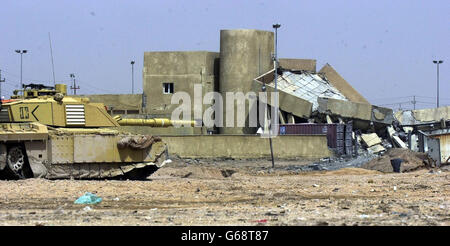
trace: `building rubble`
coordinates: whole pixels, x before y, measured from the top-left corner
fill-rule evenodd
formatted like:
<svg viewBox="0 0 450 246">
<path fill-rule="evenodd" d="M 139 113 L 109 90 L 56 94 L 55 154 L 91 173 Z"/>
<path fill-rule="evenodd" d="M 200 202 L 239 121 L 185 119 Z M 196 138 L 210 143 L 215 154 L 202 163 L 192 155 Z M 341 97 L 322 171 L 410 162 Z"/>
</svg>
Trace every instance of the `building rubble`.
<svg viewBox="0 0 450 246">
<path fill-rule="evenodd" d="M 321 69 L 316 69 L 316 59 L 279 58 L 278 69 L 274 69 L 273 56 L 274 32 L 246 29 L 220 30 L 220 51 L 156 51 L 144 52 L 142 94 L 110 95 L 90 95 L 91 102 L 105 102 L 109 113 L 124 118 L 170 118 L 180 105 L 171 101 L 173 93 L 184 92 L 193 98 L 211 93 L 224 100 L 218 105 L 227 106 L 227 93 L 250 95 L 245 101 L 236 100 L 230 103 L 232 107 L 214 116 L 221 120 L 223 124 L 212 126 L 169 128 L 146 128 L 135 126 L 123 126 L 121 130 L 161 136 L 171 140 L 171 151 L 175 154 L 188 158 L 197 157 L 235 158 L 239 157 L 254 158 L 264 158 L 272 155 L 271 151 L 263 145 L 257 137 L 258 129 L 266 129 L 267 115 L 263 121 L 251 125 L 251 112 L 258 112 L 260 118 L 259 106 L 252 97 L 263 91 L 269 92 L 267 102 L 271 102 L 270 94 L 275 88 L 275 71 L 277 75 L 278 102 L 279 128 L 280 135 L 326 135 L 326 139 L 322 136 L 283 136 L 276 140 L 280 151 L 275 155 L 279 158 L 319 158 L 328 157 L 334 153 L 335 159 L 355 158 L 366 155 L 370 157 L 384 155 L 392 149 L 409 150 L 428 153 L 436 166 L 449 162 L 449 126 L 450 110 L 448 106 L 432 109 L 399 111 L 394 113 L 392 109 L 373 105 L 344 79 L 330 64 L 325 64 Z M 207 104 L 197 105 L 194 98 L 188 107 L 195 114 L 190 114 L 191 120 L 201 121 L 213 106 L 212 102 Z M 237 126 L 238 113 L 244 116 L 245 124 Z M 243 151 L 244 147 L 251 148 L 253 152 Z M 228 126 L 227 122 L 232 122 L 235 126 Z M 227 116 L 228 111 L 233 113 Z"/>
<path fill-rule="evenodd" d="M 394 113 L 392 109 L 372 105 L 338 74 L 330 65 L 326 64 L 319 72 L 309 70 L 287 69 L 280 66 L 278 73 L 277 87 L 279 92 L 280 135 L 326 134 L 329 147 L 334 151 L 335 157 L 326 160 L 327 165 L 323 165 L 324 161 L 304 167 L 309 170 L 326 170 L 348 165 L 357 166 L 364 162 L 383 155 L 392 148 L 409 149 L 413 151 L 426 153 L 429 157 L 424 160 L 428 166 L 438 166 L 449 163 L 450 157 L 450 106 L 428 109 L 399 111 Z M 273 75 L 275 70 L 272 70 L 254 79 L 254 90 L 265 84 L 268 92 L 274 91 L 275 83 Z M 342 130 L 334 130 L 327 125 L 342 125 Z M 322 131 L 312 130 L 313 126 L 322 127 Z M 303 109 L 299 114 L 299 108 Z"/>
</svg>

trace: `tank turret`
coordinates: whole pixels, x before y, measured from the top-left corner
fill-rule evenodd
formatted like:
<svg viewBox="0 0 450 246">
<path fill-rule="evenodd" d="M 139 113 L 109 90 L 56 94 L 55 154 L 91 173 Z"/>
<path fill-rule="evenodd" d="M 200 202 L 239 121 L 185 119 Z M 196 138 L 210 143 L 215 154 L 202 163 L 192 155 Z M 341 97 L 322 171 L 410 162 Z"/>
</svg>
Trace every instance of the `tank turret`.
<svg viewBox="0 0 450 246">
<path fill-rule="evenodd" d="M 97 127 L 139 126 L 158 127 L 185 126 L 194 126 L 196 121 L 184 121 L 180 120 L 174 121 L 163 118 L 141 119 L 123 119 L 119 116 L 113 117 L 107 113 L 105 105 L 101 103 L 91 103 L 88 98 L 66 96 L 66 86 L 58 83 L 55 87 L 45 86 L 41 84 L 29 84 L 24 86 L 23 96 L 18 95 L 18 90 L 13 97 L 14 101 L 9 102 L 2 105 L 2 110 L 0 113 L 0 122 L 39 122 L 43 124 L 55 127 L 84 127 L 88 128 Z"/>
</svg>

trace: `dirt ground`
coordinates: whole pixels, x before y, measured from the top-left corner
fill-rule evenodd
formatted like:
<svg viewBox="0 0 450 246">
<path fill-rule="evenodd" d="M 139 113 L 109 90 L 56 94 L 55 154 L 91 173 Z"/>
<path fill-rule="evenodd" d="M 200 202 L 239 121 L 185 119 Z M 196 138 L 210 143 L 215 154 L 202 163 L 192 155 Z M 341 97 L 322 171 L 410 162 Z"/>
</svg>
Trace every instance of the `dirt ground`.
<svg viewBox="0 0 450 246">
<path fill-rule="evenodd" d="M 266 160 L 252 161 L 188 161 L 176 160 L 160 169 L 145 181 L 92 181 L 32 179 L 15 181 L 0 181 L 0 225 L 193 225 L 450 225 L 450 173 L 446 168 L 438 169 L 421 169 L 406 173 L 384 173 L 377 171 L 358 168 L 347 168 L 334 171 L 296 172 L 291 167 L 311 163 L 306 161 L 276 161 L 276 168 L 270 169 L 271 162 Z M 86 192 L 92 192 L 104 199 L 101 203 L 94 205 L 78 205 L 73 202 Z"/>
</svg>

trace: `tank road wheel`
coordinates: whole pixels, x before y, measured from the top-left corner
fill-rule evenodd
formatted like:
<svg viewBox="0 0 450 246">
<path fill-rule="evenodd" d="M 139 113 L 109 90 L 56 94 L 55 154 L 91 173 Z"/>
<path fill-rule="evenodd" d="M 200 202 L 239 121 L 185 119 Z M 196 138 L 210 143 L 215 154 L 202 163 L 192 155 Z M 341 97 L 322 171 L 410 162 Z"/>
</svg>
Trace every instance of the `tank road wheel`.
<svg viewBox="0 0 450 246">
<path fill-rule="evenodd" d="M 9 168 L 13 173 L 15 176 L 21 179 L 25 178 L 24 169 L 26 156 L 25 158 L 22 147 L 18 146 L 13 146 L 15 147 L 10 148 L 7 154 L 6 161 Z"/>
</svg>

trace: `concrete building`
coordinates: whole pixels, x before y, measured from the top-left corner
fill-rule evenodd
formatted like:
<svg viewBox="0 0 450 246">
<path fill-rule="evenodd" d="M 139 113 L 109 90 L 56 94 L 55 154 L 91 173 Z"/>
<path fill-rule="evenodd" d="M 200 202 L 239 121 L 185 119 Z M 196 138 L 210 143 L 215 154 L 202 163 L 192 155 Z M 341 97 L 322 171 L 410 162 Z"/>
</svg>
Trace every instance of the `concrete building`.
<svg viewBox="0 0 450 246">
<path fill-rule="evenodd" d="M 145 52 L 144 57 L 143 80 L 144 95 L 142 112 L 150 117 L 171 117 L 172 111 L 180 105 L 171 103 L 172 95 L 177 92 L 186 92 L 193 100 L 194 96 L 194 84 L 202 84 L 202 96 L 209 92 L 216 92 L 222 95 L 224 109 L 221 116 L 216 114 L 215 118 L 222 117 L 223 127 L 207 130 L 212 133 L 227 134 L 255 134 L 258 127 L 250 127 L 248 120 L 249 111 L 258 107 L 254 101 L 250 106 L 250 100 L 243 101 L 235 101 L 231 109 L 234 113 L 233 119 L 227 119 L 227 92 L 241 92 L 245 94 L 249 92 L 261 92 L 261 83 L 270 83 L 273 79 L 273 62 L 272 58 L 274 39 L 274 33 L 270 31 L 240 29 L 236 30 L 220 30 L 220 52 L 198 51 L 189 51 Z M 282 90 L 280 92 L 280 118 L 282 122 L 307 122 L 313 112 L 317 110 L 317 105 L 332 115 L 340 115 L 344 118 L 354 118 L 366 121 L 366 127 L 371 120 L 390 124 L 389 120 L 373 118 L 375 108 L 327 63 L 318 73 L 316 69 L 316 60 L 310 59 L 279 58 L 280 68 L 303 76 L 313 76 L 317 79 L 322 81 L 342 95 L 338 98 L 322 95 L 323 100 L 316 97 L 312 101 Z M 245 127 L 236 127 L 237 113 L 244 108 L 246 120 Z M 204 105 L 200 108 L 194 108 L 192 101 L 192 112 L 198 111 L 201 116 L 210 105 Z M 229 121 L 234 122 L 233 127 L 226 127 Z M 377 110 L 389 114 L 385 108 Z M 195 119 L 195 115 L 191 114 L 191 119 Z"/>
<path fill-rule="evenodd" d="M 176 92 L 185 92 L 189 94 L 193 100 L 194 96 L 194 84 L 201 84 L 203 89 L 202 93 L 213 91 L 218 91 L 219 71 L 219 53 L 215 52 L 201 51 L 176 51 L 172 52 L 144 52 L 143 82 L 143 93 L 144 102 L 143 113 L 152 115 L 156 117 L 166 117 L 170 118 L 172 111 L 179 105 L 172 105 L 171 102 L 172 95 Z"/>
<path fill-rule="evenodd" d="M 237 93 L 260 92 L 263 84 L 268 85 L 267 92 L 273 91 L 274 83 L 273 53 L 274 33 L 270 31 L 239 29 L 237 30 L 220 30 L 220 51 L 150 51 L 144 53 L 143 80 L 143 95 L 89 95 L 92 102 L 104 102 L 111 114 L 120 114 L 124 117 L 152 118 L 154 117 L 169 118 L 182 101 L 172 104 L 172 96 L 178 92 L 185 92 L 190 98 L 191 112 L 190 119 L 198 120 L 211 105 L 200 103 L 201 107 L 194 107 L 207 92 L 216 92 L 222 96 L 224 109 L 221 113 L 216 111 L 215 119 L 222 119 L 223 127 L 214 128 L 184 127 L 180 129 L 169 128 L 144 130 L 148 133 L 161 135 L 226 134 L 255 134 L 259 124 L 255 127 L 248 124 L 249 111 L 258 108 L 257 102 L 251 100 L 227 102 L 227 92 Z M 392 124 L 392 110 L 371 105 L 336 71 L 328 64 L 316 72 L 316 60 L 310 59 L 280 58 L 278 84 L 280 85 L 279 92 L 280 123 L 327 122 L 327 119 L 336 122 L 340 120 L 356 120 L 355 127 L 366 128 L 373 122 L 381 124 Z M 245 125 L 237 127 L 238 112 L 244 111 Z M 227 103 L 231 103 L 234 116 L 227 119 Z M 127 127 L 127 129 L 142 133 L 142 129 Z M 201 85 L 201 91 L 196 91 L 195 86 Z M 232 127 L 227 127 L 228 122 L 234 123 Z"/>
<path fill-rule="evenodd" d="M 144 52 L 143 81 L 143 93 L 139 95 L 89 95 L 92 102 L 104 102 L 110 114 L 121 114 L 123 118 L 171 118 L 173 112 L 186 102 L 174 100 L 175 93 L 182 92 L 188 96 L 191 115 L 185 115 L 191 120 L 200 120 L 211 105 L 203 103 L 203 96 L 209 93 L 214 93 L 214 102 L 221 98 L 224 111 L 215 111 L 214 118 L 222 120 L 223 125 L 219 127 L 183 127 L 153 128 L 134 126 L 122 126 L 123 131 L 163 136 L 169 144 L 169 152 L 180 157 L 193 158 L 209 157 L 230 158 L 257 158 L 270 156 L 268 141 L 255 135 L 260 123 L 255 126 L 249 126 L 249 115 L 254 108 L 258 112 L 259 93 L 264 86 L 267 92 L 274 91 L 274 77 L 275 71 L 272 57 L 274 49 L 274 33 L 269 31 L 238 29 L 238 30 L 220 30 L 220 52 L 208 51 L 152 51 Z M 339 141 L 345 141 L 345 147 L 353 148 L 352 129 L 365 132 L 376 132 L 382 135 L 388 125 L 392 124 L 394 117 L 391 109 L 372 105 L 347 82 L 331 65 L 327 64 L 317 71 L 315 59 L 280 58 L 278 72 L 279 109 L 278 113 L 280 124 L 302 123 L 345 123 L 345 140 L 343 132 L 335 133 L 341 137 L 335 144 L 344 147 Z M 280 136 L 274 139 L 274 154 L 281 158 L 318 158 L 331 156 L 334 152 L 327 148 L 328 134 L 315 134 Z M 227 100 L 227 92 L 236 93 L 254 93 L 256 100 Z M 238 114 L 244 112 L 245 126 L 236 126 Z M 227 110 L 232 110 L 234 115 L 227 119 Z M 234 127 L 227 127 L 228 122 L 234 123 Z M 270 94 L 267 102 L 271 102 Z M 230 102 L 231 108 L 226 107 Z M 345 152 L 352 153 L 350 149 Z"/>
</svg>

